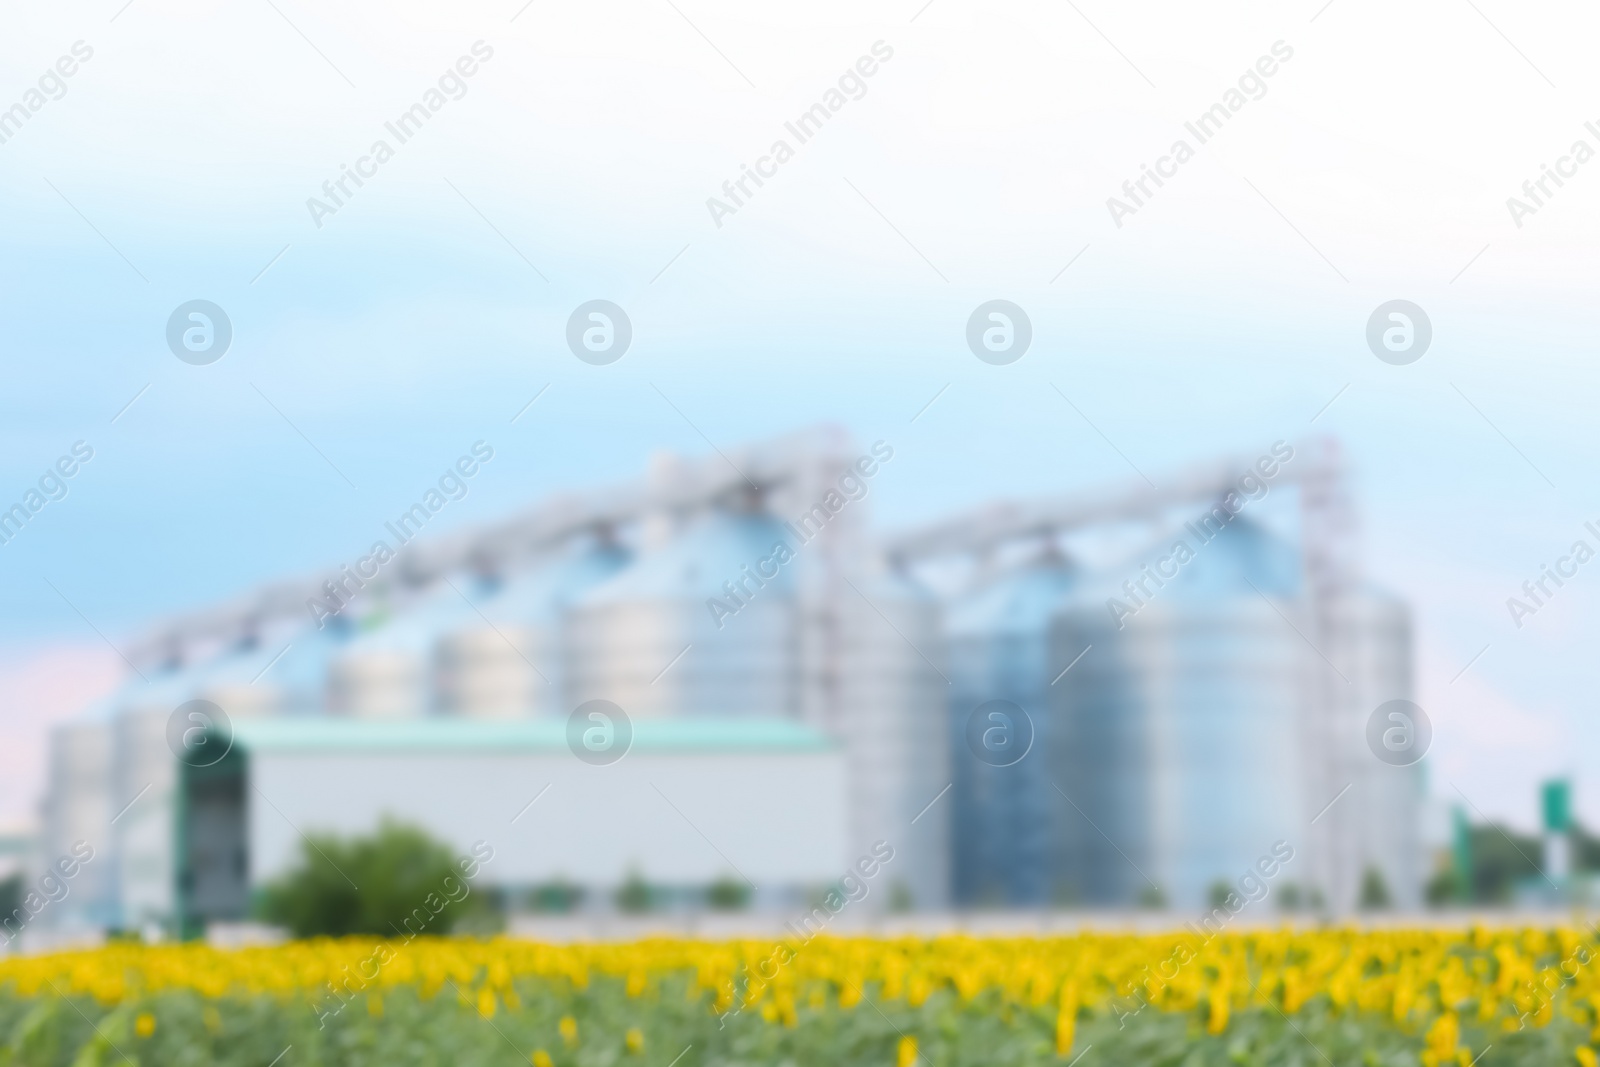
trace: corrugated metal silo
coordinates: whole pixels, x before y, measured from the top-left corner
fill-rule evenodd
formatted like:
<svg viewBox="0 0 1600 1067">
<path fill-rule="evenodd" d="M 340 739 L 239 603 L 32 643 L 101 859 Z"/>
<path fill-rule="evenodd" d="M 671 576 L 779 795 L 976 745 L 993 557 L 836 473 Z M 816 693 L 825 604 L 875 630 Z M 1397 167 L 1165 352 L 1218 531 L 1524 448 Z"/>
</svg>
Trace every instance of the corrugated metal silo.
<svg viewBox="0 0 1600 1067">
<path fill-rule="evenodd" d="M 429 679 L 431 653 L 436 637 L 476 614 L 461 592 L 447 584 L 443 584 L 398 605 L 394 616 L 379 615 L 343 647 L 332 656 L 327 666 L 326 695 L 329 713 L 358 718 L 400 718 L 422 716 L 430 710 L 432 694 Z"/>
<path fill-rule="evenodd" d="M 630 554 L 613 542 L 588 540 L 511 578 L 480 606 L 481 613 L 440 637 L 434 652 L 436 704 L 441 712 L 476 717 L 517 717 L 560 713 L 562 701 L 562 615 L 583 591 L 615 575 L 626 566 Z"/>
<path fill-rule="evenodd" d="M 32 874 L 35 880 L 60 859 L 82 854 L 73 850 L 81 841 L 93 849 L 94 858 L 82 866 L 70 885 L 70 896 L 47 906 L 32 924 L 68 935 L 105 927 L 115 919 L 114 874 L 110 837 L 113 814 L 111 705 L 107 704 L 71 723 L 53 729 L 50 739 L 48 786 L 38 858 L 41 868 Z"/>
<path fill-rule="evenodd" d="M 629 567 L 577 597 L 567 615 L 566 708 L 596 697 L 614 701 L 632 717 L 696 715 L 795 717 L 797 713 L 796 611 L 793 564 L 769 563 L 761 576 L 762 560 L 773 560 L 775 545 L 792 545 L 793 538 L 779 521 L 758 511 L 715 508 L 691 517 L 676 535 L 642 553 Z"/>
<path fill-rule="evenodd" d="M 944 791 L 952 785 L 947 728 L 950 684 L 943 665 L 940 604 L 931 592 L 894 570 L 848 576 L 839 614 L 841 633 L 839 656 L 840 700 L 834 731 L 845 743 L 849 770 L 852 849 L 864 856 L 876 841 L 886 841 L 897 853 L 886 871 L 889 885 L 909 891 L 908 905 L 924 910 L 948 904 L 950 879 L 950 802 Z M 874 893 L 877 908 L 891 903 L 889 893 Z"/>
<path fill-rule="evenodd" d="M 39 862 L 49 865 L 72 854 L 79 841 L 93 849 L 93 858 L 84 864 L 71 885 L 71 894 L 41 915 L 41 925 L 65 932 L 120 926 L 126 921 L 123 903 L 125 881 L 124 844 L 130 825 L 152 825 L 170 833 L 170 824 L 161 823 L 159 808 L 164 794 L 170 806 L 172 771 L 169 764 L 151 756 L 142 739 L 141 719 L 129 715 L 130 709 L 145 708 L 144 716 L 159 715 L 155 744 L 171 759 L 162 737 L 167 716 L 193 690 L 195 670 L 174 664 L 146 668 L 144 677 L 130 680 L 118 691 L 51 735 L 50 768 Z"/>
<path fill-rule="evenodd" d="M 1054 705 L 1062 723 L 1056 760 L 1073 772 L 1060 784 L 1080 817 L 1065 831 L 1072 876 L 1089 902 L 1124 905 L 1156 893 L 1174 907 L 1200 909 L 1217 882 L 1234 882 L 1279 839 L 1302 852 L 1308 839 L 1300 733 L 1306 712 L 1308 649 L 1295 626 L 1305 627 L 1300 553 L 1247 518 L 1234 517 L 1224 525 L 1189 523 L 1107 579 L 1088 584 L 1052 626 L 1052 669 L 1059 670 L 1090 645 L 1089 654 L 1054 687 Z M 1281 882 L 1302 880 L 1308 873 L 1303 862 L 1278 875 Z"/>
<path fill-rule="evenodd" d="M 374 614 L 364 619 L 351 608 L 344 613 L 325 620 L 321 626 L 310 624 L 286 636 L 274 654 L 283 653 L 266 671 L 260 683 L 270 683 L 278 694 L 278 710 L 285 715 L 327 714 L 328 680 L 331 664 L 363 634 L 379 626 L 387 617 Z"/>
<path fill-rule="evenodd" d="M 1307 724 L 1305 742 L 1309 755 L 1307 779 L 1309 809 L 1314 815 L 1349 786 L 1348 791 L 1313 825 L 1308 865 L 1311 877 L 1335 912 L 1345 913 L 1357 907 L 1362 878 L 1368 870 L 1377 871 L 1397 908 L 1420 908 L 1427 861 L 1419 835 L 1426 787 L 1424 763 L 1393 767 L 1377 758 L 1366 742 L 1367 719 L 1385 701 L 1414 699 L 1412 620 L 1408 605 L 1380 589 L 1364 585 L 1336 598 L 1330 606 L 1330 626 L 1306 630 L 1339 665 L 1348 685 L 1319 658 L 1309 663 L 1314 675 L 1320 671 L 1324 684 Z"/>
<path fill-rule="evenodd" d="M 1061 835 L 1050 830 L 1071 812 L 1052 785 L 1052 743 L 1050 623 L 1079 578 L 1080 571 L 1052 546 L 1019 564 L 986 578 L 946 609 L 946 626 L 951 697 L 950 706 L 953 889 L 957 903 L 1041 906 L 1056 898 L 1062 860 L 1053 844 Z M 1018 705 L 1031 721 L 1031 748 L 1014 763 L 1004 764 L 1011 752 L 981 760 L 967 747 L 967 727 L 974 710 L 995 699 Z M 1015 744 L 1025 728 L 1014 723 L 1010 741 Z"/>
<path fill-rule="evenodd" d="M 295 643 L 310 639 L 311 626 L 276 627 L 264 636 L 249 635 L 202 669 L 192 697 L 216 703 L 232 718 L 244 719 L 275 715 L 284 711 L 289 699 L 281 679 L 273 673 L 293 649 Z"/>
</svg>

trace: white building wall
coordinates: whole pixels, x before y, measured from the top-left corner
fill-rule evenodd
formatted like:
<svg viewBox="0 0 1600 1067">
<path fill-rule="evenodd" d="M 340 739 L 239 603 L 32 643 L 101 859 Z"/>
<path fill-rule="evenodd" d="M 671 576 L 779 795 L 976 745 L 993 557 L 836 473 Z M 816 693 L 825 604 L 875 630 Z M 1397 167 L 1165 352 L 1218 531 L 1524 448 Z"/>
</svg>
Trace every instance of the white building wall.
<svg viewBox="0 0 1600 1067">
<path fill-rule="evenodd" d="M 247 796 L 250 882 L 258 886 L 295 865 L 302 850 L 301 832 L 330 831 L 345 835 L 370 833 L 386 814 L 418 825 L 465 854 L 476 840 L 487 841 L 496 852 L 481 877 L 489 884 L 528 885 L 563 878 L 581 885 L 620 885 L 632 871 L 657 884 L 704 885 L 726 876 L 746 876 L 757 888 L 830 884 L 840 879 L 852 857 L 845 848 L 845 789 L 843 760 L 836 752 L 675 754 L 631 753 L 615 765 L 587 766 L 567 752 L 269 751 L 251 752 Z"/>
</svg>

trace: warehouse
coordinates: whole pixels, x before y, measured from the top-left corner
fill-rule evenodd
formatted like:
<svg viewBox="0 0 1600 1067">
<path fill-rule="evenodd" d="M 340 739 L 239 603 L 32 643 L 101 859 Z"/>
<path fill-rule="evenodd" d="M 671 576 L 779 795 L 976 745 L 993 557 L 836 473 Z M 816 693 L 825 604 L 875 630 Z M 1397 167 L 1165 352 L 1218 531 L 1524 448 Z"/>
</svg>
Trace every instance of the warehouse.
<svg viewBox="0 0 1600 1067">
<path fill-rule="evenodd" d="M 833 883 L 846 865 L 843 761 L 835 744 L 798 724 L 770 720 L 645 722 L 635 725 L 631 749 L 618 762 L 598 767 L 573 758 L 562 720 L 490 721 L 455 719 L 372 721 L 299 717 L 241 723 L 228 756 L 210 767 L 184 767 L 179 792 L 179 908 L 187 928 L 248 917 L 252 893 L 295 866 L 303 852 L 303 835 L 371 833 L 387 816 L 421 827 L 462 854 L 484 841 L 495 853 L 478 882 L 513 893 L 558 881 L 608 891 L 634 875 L 663 887 L 700 888 L 726 878 L 747 879 L 760 903 L 780 906 Z"/>
</svg>

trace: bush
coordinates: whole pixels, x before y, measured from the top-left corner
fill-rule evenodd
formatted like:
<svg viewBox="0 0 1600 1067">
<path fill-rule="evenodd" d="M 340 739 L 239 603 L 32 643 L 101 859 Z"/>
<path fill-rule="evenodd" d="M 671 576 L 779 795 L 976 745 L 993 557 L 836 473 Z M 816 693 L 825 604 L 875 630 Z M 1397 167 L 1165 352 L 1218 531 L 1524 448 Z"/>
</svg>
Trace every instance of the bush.
<svg viewBox="0 0 1600 1067">
<path fill-rule="evenodd" d="M 265 921 L 288 928 L 296 937 L 364 935 L 394 937 L 417 931 L 418 917 L 405 924 L 418 908 L 427 916 L 426 933 L 443 935 L 473 914 L 482 920 L 487 901 L 464 876 L 450 847 L 437 841 L 419 828 L 385 820 L 376 835 L 345 840 L 333 835 L 307 835 L 303 842 L 299 865 L 264 890 L 256 913 Z"/>
<path fill-rule="evenodd" d="M 1389 891 L 1380 871 L 1373 867 L 1368 867 L 1364 872 L 1359 891 L 1358 908 L 1365 911 L 1387 910 L 1392 903 Z"/>
<path fill-rule="evenodd" d="M 706 897 L 708 905 L 711 909 L 719 911 L 739 911 L 748 906 L 751 895 L 750 887 L 742 880 L 724 876 L 712 884 L 707 890 Z"/>
<path fill-rule="evenodd" d="M 1137 907 L 1155 910 L 1164 909 L 1167 905 L 1167 899 L 1165 893 L 1156 885 L 1146 885 L 1139 890 L 1136 900 Z"/>
<path fill-rule="evenodd" d="M 559 878 L 548 883 L 535 887 L 529 895 L 528 902 L 532 909 L 539 912 L 563 914 L 573 912 L 581 902 L 584 896 L 584 889 Z"/>
<path fill-rule="evenodd" d="M 619 911 L 629 914 L 642 914 L 650 911 L 655 904 L 657 895 L 637 871 L 631 871 L 615 895 L 615 903 Z"/>
</svg>

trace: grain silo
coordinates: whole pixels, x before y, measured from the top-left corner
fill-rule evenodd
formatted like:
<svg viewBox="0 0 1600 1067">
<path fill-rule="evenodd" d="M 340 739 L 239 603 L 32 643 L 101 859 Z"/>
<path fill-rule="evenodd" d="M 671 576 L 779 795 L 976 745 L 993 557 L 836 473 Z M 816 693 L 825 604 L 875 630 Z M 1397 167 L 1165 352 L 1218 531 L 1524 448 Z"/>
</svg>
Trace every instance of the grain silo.
<svg viewBox="0 0 1600 1067">
<path fill-rule="evenodd" d="M 1307 648 L 1296 627 L 1304 629 L 1306 612 L 1300 554 L 1249 519 L 1234 517 L 1218 529 L 1189 522 L 1110 577 L 1087 584 L 1052 626 L 1052 667 L 1058 669 L 1092 645 L 1092 651 L 1053 688 L 1062 725 L 1053 762 L 1071 770 L 1059 783 L 1078 817 L 1066 832 L 1071 874 L 1086 899 L 1097 904 L 1131 904 L 1142 897 L 1193 910 L 1207 903 L 1212 886 L 1235 881 L 1279 840 L 1303 850 L 1308 830 L 1301 743 L 1308 699 Z M 1301 880 L 1310 873 L 1290 863 L 1278 883 Z"/>
<path fill-rule="evenodd" d="M 878 908 L 893 903 L 927 910 L 948 904 L 950 871 L 950 755 L 946 723 L 951 687 L 943 665 L 940 606 L 933 594 L 908 577 L 890 568 L 842 577 L 847 585 L 839 614 L 841 629 L 839 656 L 840 698 L 833 732 L 845 743 L 850 785 L 851 842 L 857 856 L 883 840 L 896 850 L 887 883 L 901 892 L 875 896 Z"/>
<path fill-rule="evenodd" d="M 275 658 L 260 677 L 258 685 L 270 685 L 280 713 L 290 715 L 325 714 L 330 665 L 363 634 L 381 624 L 382 615 L 363 618 L 352 610 L 322 621 L 322 625 L 309 624 L 284 636 L 273 654 Z"/>
<path fill-rule="evenodd" d="M 168 763 L 150 755 L 149 746 L 142 743 L 142 717 L 129 717 L 130 709 L 161 708 L 160 729 L 164 731 L 166 718 L 194 687 L 195 671 L 172 662 L 147 669 L 146 677 L 133 679 L 75 721 L 55 729 L 51 736 L 48 792 L 45 804 L 40 862 L 49 865 L 70 854 L 79 843 L 93 850 L 93 859 L 84 864 L 72 883 L 70 895 L 41 914 L 41 925 L 66 933 L 125 924 L 122 890 L 128 874 L 123 862 L 123 838 L 131 825 L 170 832 L 170 824 L 161 822 L 151 795 L 164 792 L 170 802 L 172 771 Z M 172 757 L 158 734 L 159 750 Z M 145 780 L 133 781 L 142 772 Z"/>
<path fill-rule="evenodd" d="M 712 507 L 688 517 L 661 543 L 646 548 L 627 568 L 578 596 L 567 613 L 566 708 L 595 697 L 610 700 L 635 717 L 701 715 L 791 718 L 798 715 L 794 563 L 779 563 L 777 556 L 792 553 L 793 539 L 782 523 L 752 506 Z"/>
<path fill-rule="evenodd" d="M 610 537 L 585 537 L 576 545 L 566 546 L 504 581 L 479 605 L 478 613 L 440 636 L 434 652 L 435 702 L 440 712 L 475 717 L 501 718 L 557 714 L 562 712 L 563 614 L 579 594 L 621 571 L 630 555 Z"/>
<path fill-rule="evenodd" d="M 953 890 L 957 903 L 1040 907 L 1057 897 L 1061 861 L 1050 826 L 1060 824 L 1071 811 L 1051 785 L 1051 713 L 1050 622 L 1080 577 L 1078 570 L 1052 544 L 1018 563 L 984 576 L 946 609 L 950 713 Z M 1022 716 L 1002 705 L 973 732 L 979 748 L 972 748 L 968 735 L 973 715 L 994 700 L 1017 706 Z M 994 735 L 999 743 L 984 748 L 983 740 Z"/>
<path fill-rule="evenodd" d="M 199 673 L 193 697 L 215 703 L 231 718 L 256 718 L 280 714 L 289 703 L 289 696 L 279 677 L 273 673 L 292 650 L 296 643 L 310 639 L 313 628 L 308 624 L 294 627 L 274 627 L 265 635 L 250 632 L 233 643 L 224 653 L 205 665 Z"/>
<path fill-rule="evenodd" d="M 1368 719 L 1385 701 L 1413 699 L 1411 615 L 1406 603 L 1371 585 L 1359 585 L 1329 601 L 1322 623 L 1305 631 L 1329 659 L 1310 658 L 1309 670 L 1322 675 L 1324 683 L 1313 692 L 1314 710 L 1306 725 L 1308 807 L 1313 814 L 1323 813 L 1309 829 L 1308 877 L 1335 911 L 1346 912 L 1358 906 L 1362 880 L 1369 871 L 1378 874 L 1394 906 L 1409 909 L 1421 908 L 1427 858 L 1419 836 L 1425 784 L 1423 764 L 1391 765 L 1378 757 L 1366 740 Z"/>
<path fill-rule="evenodd" d="M 80 841 L 93 849 L 94 859 L 82 866 L 72 884 L 70 896 L 47 907 L 32 924 L 70 936 L 106 926 L 114 921 L 114 883 L 110 848 L 111 820 L 114 814 L 111 781 L 112 757 L 111 705 L 99 706 L 75 721 L 55 728 L 50 736 L 48 781 L 35 879 L 62 857 L 74 856 Z"/>
<path fill-rule="evenodd" d="M 358 624 L 359 632 L 333 654 L 327 664 L 326 705 L 330 714 L 361 718 L 407 718 L 428 714 L 432 703 L 430 676 L 432 648 L 439 633 L 448 632 L 476 614 L 468 600 L 485 595 L 483 589 L 470 584 L 462 588 L 457 578 L 458 588 L 444 581 L 423 592 L 380 606 L 372 616 Z"/>
</svg>

